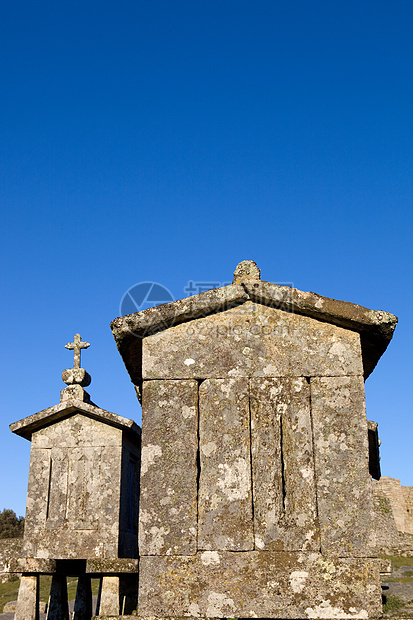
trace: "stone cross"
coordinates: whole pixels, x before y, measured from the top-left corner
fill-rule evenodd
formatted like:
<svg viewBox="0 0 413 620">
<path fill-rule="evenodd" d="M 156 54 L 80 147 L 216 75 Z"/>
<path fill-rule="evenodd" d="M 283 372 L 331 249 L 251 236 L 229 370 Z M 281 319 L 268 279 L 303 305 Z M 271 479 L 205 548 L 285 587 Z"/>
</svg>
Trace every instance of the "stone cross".
<svg viewBox="0 0 413 620">
<path fill-rule="evenodd" d="M 74 342 L 66 344 L 65 348 L 72 350 L 74 350 L 74 363 L 73 368 L 80 368 L 81 349 L 85 349 L 89 347 L 90 343 L 85 342 L 87 341 L 82 341 L 80 334 L 75 334 Z"/>
</svg>

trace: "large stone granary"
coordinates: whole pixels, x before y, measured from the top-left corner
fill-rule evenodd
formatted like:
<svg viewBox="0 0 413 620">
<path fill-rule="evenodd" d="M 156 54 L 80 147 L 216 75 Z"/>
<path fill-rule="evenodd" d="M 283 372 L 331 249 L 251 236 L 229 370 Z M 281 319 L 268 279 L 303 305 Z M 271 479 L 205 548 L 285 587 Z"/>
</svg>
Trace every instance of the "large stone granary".
<svg viewBox="0 0 413 620">
<path fill-rule="evenodd" d="M 142 400 L 142 448 L 139 529 L 139 616 L 148 617 L 374 618 L 381 616 L 381 588 L 372 535 L 372 487 L 369 466 L 368 424 L 365 409 L 364 380 L 371 373 L 390 340 L 397 321 L 395 316 L 263 281 L 254 261 L 239 263 L 231 285 L 113 320 L 112 328 L 121 356 Z M 371 445 L 370 471 L 377 472 L 377 449 Z"/>
<path fill-rule="evenodd" d="M 68 384 L 57 407 L 12 425 L 13 431 L 36 440 L 32 450 L 52 450 L 43 465 L 51 483 L 40 482 L 31 461 L 25 546 L 26 593 L 21 591 L 21 607 L 34 596 L 27 590 L 36 571 L 54 572 L 57 582 L 56 562 L 82 560 L 80 576 L 101 575 L 105 605 L 98 612 L 111 618 L 122 612 L 122 578 L 139 576 L 129 589 L 128 607 L 134 599 L 140 618 L 216 618 L 365 619 L 381 617 L 380 561 L 376 558 L 372 528 L 372 476 L 379 478 L 377 426 L 366 421 L 364 382 L 387 347 L 398 319 L 392 315 L 263 281 L 254 261 L 239 263 L 232 284 L 114 320 L 111 326 L 117 345 L 142 405 L 142 432 L 130 421 L 99 409 L 84 396 L 80 358 L 64 377 Z M 88 464 L 92 481 L 98 470 L 100 494 L 89 495 L 85 512 L 85 485 L 71 486 L 64 501 L 70 524 L 51 518 L 62 514 L 63 498 L 58 485 L 53 486 L 53 454 L 64 448 L 74 452 L 70 458 L 80 472 Z M 76 445 L 62 445 L 73 437 L 75 424 L 84 425 L 84 452 Z M 90 607 L 84 612 L 81 578 L 77 618 L 91 618 Z M 96 452 L 90 438 L 100 436 L 95 429 L 98 422 L 102 439 Z M 110 460 L 102 454 L 115 441 L 116 447 Z M 103 475 L 109 461 L 118 474 Z M 91 538 L 81 533 L 87 524 Z M 59 544 L 68 552 L 59 556 Z M 41 483 L 45 492 L 35 491 Z"/>
</svg>

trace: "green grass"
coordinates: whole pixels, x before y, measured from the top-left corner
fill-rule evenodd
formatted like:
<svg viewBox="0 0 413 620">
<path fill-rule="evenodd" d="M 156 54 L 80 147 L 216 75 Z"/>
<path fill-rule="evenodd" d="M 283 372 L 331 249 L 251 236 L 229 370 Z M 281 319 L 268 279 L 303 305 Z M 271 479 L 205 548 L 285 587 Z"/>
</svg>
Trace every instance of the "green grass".
<svg viewBox="0 0 413 620">
<path fill-rule="evenodd" d="M 5 583 L 0 583 L 0 613 L 2 613 L 5 604 L 11 601 L 17 600 L 18 592 L 20 581 L 17 575 L 13 580 Z M 47 602 L 49 598 L 50 588 L 52 577 L 49 575 L 40 575 L 39 592 L 39 599 L 43 602 Z M 75 598 L 77 585 L 77 578 L 68 578 L 67 582 L 68 586 L 68 600 L 72 600 Z M 92 594 L 97 595 L 99 587 L 99 579 L 92 579 Z"/>
<path fill-rule="evenodd" d="M 383 612 L 384 614 L 393 612 L 398 610 L 405 606 L 405 602 L 401 599 L 395 595 L 390 594 L 386 596 L 386 602 L 383 606 Z"/>
<path fill-rule="evenodd" d="M 18 577 L 17 577 L 11 581 L 9 581 L 4 583 L 0 583 L 0 613 L 2 613 L 4 605 L 9 602 L 17 599 L 18 592 L 19 586 L 20 581 Z"/>
<path fill-rule="evenodd" d="M 413 583 L 413 577 L 411 576 L 405 576 L 403 577 L 390 577 L 385 579 L 386 584 L 387 583 L 399 583 L 404 584 L 409 583 Z"/>
<path fill-rule="evenodd" d="M 381 555 L 379 556 L 383 558 L 391 561 L 392 563 L 393 569 L 397 570 L 399 568 L 403 566 L 409 566 L 413 567 L 413 556 L 403 557 L 405 556 L 395 556 L 385 555 Z"/>
</svg>

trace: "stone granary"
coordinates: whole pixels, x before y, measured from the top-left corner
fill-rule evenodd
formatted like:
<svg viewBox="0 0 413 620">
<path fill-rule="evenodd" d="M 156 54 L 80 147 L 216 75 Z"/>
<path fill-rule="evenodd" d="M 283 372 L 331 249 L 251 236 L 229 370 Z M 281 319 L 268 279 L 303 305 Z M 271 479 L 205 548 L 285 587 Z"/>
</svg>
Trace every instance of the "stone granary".
<svg viewBox="0 0 413 620">
<path fill-rule="evenodd" d="M 256 263 L 246 260 L 237 266 L 232 284 L 114 320 L 111 327 L 121 356 L 142 402 L 142 439 L 139 522 L 139 577 L 138 616 L 154 618 L 199 617 L 364 619 L 382 616 L 379 562 L 375 557 L 371 524 L 372 488 L 369 466 L 368 424 L 365 409 L 364 382 L 387 347 L 398 319 L 393 315 L 262 281 Z M 371 451 L 370 470 L 379 477 L 375 425 L 370 425 Z"/>
<path fill-rule="evenodd" d="M 63 371 L 62 377 L 67 386 L 61 393 L 60 403 L 11 425 L 11 431 L 31 441 L 31 450 L 23 554 L 16 568 L 22 575 L 15 618 L 19 620 L 36 620 L 38 616 L 38 587 L 40 574 L 53 574 L 47 620 L 60 620 L 68 618 L 66 576 L 78 576 L 78 583 L 74 617 L 79 620 L 89 620 L 92 614 L 91 577 L 100 577 L 99 614 L 118 614 L 122 608 L 129 611 L 137 606 L 137 532 L 140 447 L 140 429 L 134 422 L 99 408 L 93 403 L 84 388 L 90 383 L 90 377 L 80 365 L 80 350 L 89 346 L 77 333 L 73 342 L 65 346 L 74 350 L 74 368 Z"/>
</svg>

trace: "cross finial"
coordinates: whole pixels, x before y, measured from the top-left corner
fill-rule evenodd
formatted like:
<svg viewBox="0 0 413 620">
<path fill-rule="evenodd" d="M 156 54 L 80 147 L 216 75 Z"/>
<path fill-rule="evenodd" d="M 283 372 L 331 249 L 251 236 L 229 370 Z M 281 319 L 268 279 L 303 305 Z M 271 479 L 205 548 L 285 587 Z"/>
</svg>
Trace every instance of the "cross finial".
<svg viewBox="0 0 413 620">
<path fill-rule="evenodd" d="M 82 340 L 80 334 L 75 334 L 73 343 L 69 342 L 69 343 L 65 345 L 65 348 L 72 350 L 74 350 L 74 363 L 73 368 L 78 369 L 80 368 L 81 349 L 89 348 L 90 344 Z"/>
</svg>

